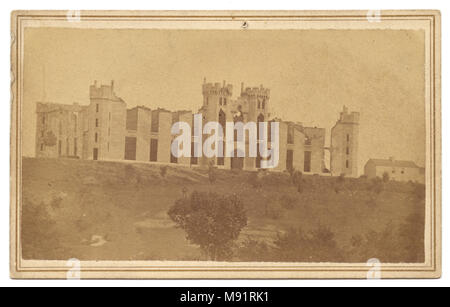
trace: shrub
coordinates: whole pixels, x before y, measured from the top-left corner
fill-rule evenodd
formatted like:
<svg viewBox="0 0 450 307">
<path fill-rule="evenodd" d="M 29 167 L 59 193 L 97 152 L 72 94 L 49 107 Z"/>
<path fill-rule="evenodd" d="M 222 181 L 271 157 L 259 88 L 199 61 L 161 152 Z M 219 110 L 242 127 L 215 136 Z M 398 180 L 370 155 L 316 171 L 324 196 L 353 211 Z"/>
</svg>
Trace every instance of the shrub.
<svg viewBox="0 0 450 307">
<path fill-rule="evenodd" d="M 257 172 L 251 172 L 248 177 L 248 183 L 254 188 L 259 188 L 263 185 L 262 184 Z"/>
<path fill-rule="evenodd" d="M 56 145 L 56 143 L 57 139 L 55 135 L 52 131 L 48 131 L 45 135 L 44 139 L 43 137 L 43 142 L 45 146 L 47 146 L 51 147 Z"/>
<path fill-rule="evenodd" d="M 241 231 L 247 224 L 247 219 L 243 204 L 239 197 L 235 195 L 220 195 L 213 193 L 198 192 L 194 191 L 189 198 L 178 199 L 168 212 L 169 217 L 181 228 L 185 230 L 187 239 L 192 243 L 199 245 L 202 250 L 209 259 L 214 260 L 221 260 L 228 259 L 231 254 L 232 242 L 237 239 Z"/>
<path fill-rule="evenodd" d="M 301 184 L 302 180 L 302 172 L 300 171 L 294 171 L 291 175 L 291 179 L 294 186 L 299 186 L 297 185 Z"/>
<path fill-rule="evenodd" d="M 278 236 L 274 243 L 275 245 L 275 252 L 277 259 L 284 261 L 294 261 L 298 262 L 302 261 L 313 262 L 340 261 L 343 257 L 343 252 L 339 248 L 336 242 L 334 233 L 327 227 L 320 225 L 317 228 L 305 234 L 299 227 L 298 229 L 292 228 L 285 233 Z"/>
<path fill-rule="evenodd" d="M 247 261 L 251 262 L 260 261 L 269 261 L 273 260 L 272 255 L 272 249 L 266 242 L 262 241 L 255 240 L 255 239 L 248 238 L 240 245 L 237 250 L 237 256 L 240 261 Z"/>
<path fill-rule="evenodd" d="M 303 186 L 303 181 L 299 181 L 297 185 L 297 192 L 301 194 L 302 194 L 304 189 Z"/>
<path fill-rule="evenodd" d="M 160 166 L 160 174 L 162 178 L 166 178 L 165 177 L 167 173 L 168 167 L 163 165 L 164 166 Z"/>
<path fill-rule="evenodd" d="M 214 184 L 216 182 L 217 178 L 216 170 L 215 166 L 211 163 L 210 162 L 208 169 L 208 179 L 211 184 Z"/>
<path fill-rule="evenodd" d="M 280 205 L 276 203 L 273 203 L 266 206 L 266 211 L 265 213 L 266 217 L 270 218 L 271 219 L 276 220 L 280 219 L 283 215 L 283 211 L 281 206 Z"/>
<path fill-rule="evenodd" d="M 413 193 L 417 200 L 421 201 L 425 199 L 425 185 L 421 184 L 415 184 L 414 187 Z"/>
<path fill-rule="evenodd" d="M 285 209 L 290 210 L 294 208 L 298 201 L 299 200 L 295 197 L 285 194 L 281 196 L 280 201 L 281 206 Z"/>
<path fill-rule="evenodd" d="M 60 248 L 60 243 L 56 229 L 56 223 L 50 216 L 43 202 L 37 205 L 25 198 L 23 201 L 21 212 L 21 237 L 23 256 L 26 259 L 54 259 L 50 257 L 55 257 L 55 251 Z"/>
<path fill-rule="evenodd" d="M 385 183 L 389 182 L 390 178 L 390 176 L 388 172 L 384 172 L 382 176 L 382 179 L 384 183 Z"/>
<path fill-rule="evenodd" d="M 375 193 L 378 194 L 380 194 L 383 190 L 383 186 L 382 182 L 379 177 L 376 177 L 372 179 L 372 182 L 370 190 Z"/>
</svg>

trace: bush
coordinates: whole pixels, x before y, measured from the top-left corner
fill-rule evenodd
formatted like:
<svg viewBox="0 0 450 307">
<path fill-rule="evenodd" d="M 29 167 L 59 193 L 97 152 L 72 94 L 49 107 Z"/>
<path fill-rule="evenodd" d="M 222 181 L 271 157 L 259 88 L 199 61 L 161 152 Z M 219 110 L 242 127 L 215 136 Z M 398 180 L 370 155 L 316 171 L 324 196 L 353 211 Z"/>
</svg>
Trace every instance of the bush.
<svg viewBox="0 0 450 307">
<path fill-rule="evenodd" d="M 208 179 L 211 184 L 214 184 L 216 182 L 217 178 L 216 169 L 213 163 L 209 163 L 208 170 Z"/>
<path fill-rule="evenodd" d="M 248 239 L 242 243 L 237 250 L 237 256 L 240 261 L 246 261 L 250 262 L 261 261 L 270 261 L 274 260 L 272 254 L 272 249 L 266 242 L 262 241 L 255 240 L 250 238 L 246 238 Z"/>
<path fill-rule="evenodd" d="M 189 198 L 178 199 L 168 212 L 169 217 L 181 228 L 185 230 L 187 239 L 192 243 L 199 245 L 202 250 L 210 260 L 223 260 L 231 258 L 232 242 L 237 239 L 241 231 L 247 224 L 247 219 L 243 204 L 237 195 L 220 195 L 213 193 L 198 192 L 194 191 Z"/>
<path fill-rule="evenodd" d="M 285 209 L 289 210 L 293 209 L 296 205 L 298 201 L 299 200 L 295 197 L 285 194 L 283 195 L 282 195 L 279 201 L 280 201 L 281 206 Z"/>
<path fill-rule="evenodd" d="M 28 259 L 54 259 L 50 257 L 55 257 L 55 251 L 60 248 L 60 243 L 56 229 L 56 223 L 50 216 L 43 202 L 38 205 L 31 202 L 27 199 L 24 199 L 22 204 L 21 217 L 21 238 L 23 258 Z"/>
<path fill-rule="evenodd" d="M 382 182 L 379 177 L 375 177 L 374 179 L 373 177 L 371 184 L 372 182 L 370 189 L 371 191 L 377 194 L 380 194 L 383 190 L 383 186 Z"/>
<path fill-rule="evenodd" d="M 254 188 L 261 188 L 262 184 L 258 174 L 258 172 L 251 172 L 248 177 L 248 183 Z"/>
<path fill-rule="evenodd" d="M 303 175 L 301 171 L 294 171 L 291 175 L 291 179 L 294 186 L 298 186 L 298 184 L 300 184 L 302 180 L 302 175 Z"/>
<path fill-rule="evenodd" d="M 138 174 L 138 169 L 131 164 L 126 164 L 125 167 L 125 175 L 123 178 L 123 182 L 126 183 L 139 184 L 141 181 L 141 177 L 139 173 Z"/>
<path fill-rule="evenodd" d="M 384 183 L 385 183 L 389 182 L 390 178 L 390 176 L 388 172 L 384 172 L 382 176 L 382 179 Z"/>
<path fill-rule="evenodd" d="M 47 146 L 51 147 L 56 145 L 56 143 L 57 139 L 55 135 L 52 131 L 48 131 L 45 135 L 44 139 L 43 137 L 43 142 L 45 146 Z"/>
<path fill-rule="evenodd" d="M 280 259 L 280 261 L 311 262 L 316 262 L 341 261 L 343 258 L 343 251 L 340 250 L 335 240 L 335 235 L 330 229 L 330 228 L 319 225 L 317 228 L 305 234 L 299 227 L 298 229 L 292 228 L 284 234 L 279 234 L 274 243 L 275 245 L 275 249 L 276 259 Z"/>
<path fill-rule="evenodd" d="M 166 166 L 160 166 L 160 174 L 162 178 L 166 178 L 165 177 L 167 173 L 168 167 Z"/>
<path fill-rule="evenodd" d="M 283 211 L 282 207 L 278 204 L 277 203 L 273 203 L 266 206 L 266 211 L 265 213 L 266 217 L 270 218 L 271 219 L 276 220 L 280 219 L 283 215 Z"/>
<path fill-rule="evenodd" d="M 417 200 L 422 201 L 425 199 L 425 185 L 421 184 L 415 184 L 414 187 L 413 193 Z"/>
</svg>

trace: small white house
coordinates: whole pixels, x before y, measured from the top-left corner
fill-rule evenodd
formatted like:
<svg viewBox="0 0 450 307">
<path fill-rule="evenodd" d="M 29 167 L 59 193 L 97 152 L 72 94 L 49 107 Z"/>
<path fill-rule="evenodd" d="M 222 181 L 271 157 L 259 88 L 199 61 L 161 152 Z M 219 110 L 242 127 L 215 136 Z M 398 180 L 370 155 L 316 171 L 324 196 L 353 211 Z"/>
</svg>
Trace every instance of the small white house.
<svg viewBox="0 0 450 307">
<path fill-rule="evenodd" d="M 425 169 L 416 165 L 413 161 L 408 161 L 396 160 L 392 157 L 388 159 L 369 159 L 364 168 L 364 174 L 369 178 L 379 177 L 382 178 L 384 173 L 388 173 L 391 180 L 402 181 L 411 181 L 415 182 L 424 183 L 425 181 Z"/>
</svg>

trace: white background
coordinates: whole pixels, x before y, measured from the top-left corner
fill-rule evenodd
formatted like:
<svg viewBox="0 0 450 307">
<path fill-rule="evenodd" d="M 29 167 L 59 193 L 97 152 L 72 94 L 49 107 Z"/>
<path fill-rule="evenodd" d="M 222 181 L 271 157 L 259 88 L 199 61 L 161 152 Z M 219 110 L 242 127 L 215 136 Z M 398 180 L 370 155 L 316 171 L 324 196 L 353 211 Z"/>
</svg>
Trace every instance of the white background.
<svg viewBox="0 0 450 307">
<path fill-rule="evenodd" d="M 268 286 L 422 286 L 450 286 L 449 245 L 448 227 L 450 223 L 449 213 L 446 207 L 449 193 L 446 191 L 449 186 L 447 176 L 450 170 L 445 155 L 448 151 L 450 121 L 445 120 L 450 114 L 447 106 L 448 90 L 447 92 L 449 66 L 447 57 L 450 53 L 447 32 L 449 28 L 450 1 L 418 0 L 401 1 L 395 2 L 391 0 L 363 1 L 323 1 L 317 0 L 313 1 L 263 0 L 254 1 L 224 0 L 214 2 L 206 0 L 199 1 L 167 0 L 158 2 L 131 0 L 117 2 L 84 0 L 70 1 L 51 1 L 47 0 L 33 1 L 2 1 L 0 15 L 0 35 L 1 43 L 0 54 L 1 99 L 0 108 L 0 142 L 1 146 L 0 159 L 0 286 L 190 286 L 226 286 L 244 287 L 249 286 L 257 287 Z M 148 280 L 126 281 L 122 280 L 102 281 L 76 281 L 10 280 L 9 275 L 9 150 L 10 128 L 10 16 L 11 10 L 25 10 L 28 9 L 53 10 L 57 9 L 66 10 L 96 9 L 111 10 L 170 10 L 315 10 L 343 10 L 357 9 L 361 10 L 394 9 L 440 9 L 442 16 L 442 129 L 443 159 L 442 163 L 443 181 L 442 191 L 443 217 L 443 277 L 439 280 L 331 280 L 246 280 L 228 281 L 220 280 L 216 281 Z"/>
</svg>

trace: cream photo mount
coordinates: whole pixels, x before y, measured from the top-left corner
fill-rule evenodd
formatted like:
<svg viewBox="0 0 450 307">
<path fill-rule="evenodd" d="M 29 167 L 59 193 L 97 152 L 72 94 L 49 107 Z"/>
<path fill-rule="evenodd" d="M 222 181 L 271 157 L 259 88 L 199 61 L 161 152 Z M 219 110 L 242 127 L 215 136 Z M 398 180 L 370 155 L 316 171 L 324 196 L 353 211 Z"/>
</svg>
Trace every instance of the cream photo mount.
<svg viewBox="0 0 450 307">
<path fill-rule="evenodd" d="M 441 104 L 441 22 L 440 11 L 417 10 L 393 11 L 16 11 L 12 12 L 11 29 L 11 158 L 10 247 L 10 266 L 11 278 L 24 279 L 68 279 L 72 278 L 91 279 L 349 279 L 384 278 L 388 279 L 413 278 L 440 278 L 441 274 Z M 227 262 L 192 261 L 79 261 L 72 259 L 66 261 L 22 259 L 20 236 L 21 226 L 22 176 L 22 145 L 23 105 L 23 82 L 24 30 L 28 27 L 91 29 L 148 29 L 233 30 L 237 31 L 256 30 L 262 31 L 266 30 L 277 31 L 301 29 L 368 30 L 397 29 L 411 29 L 425 31 L 425 97 L 424 106 L 426 121 L 426 178 L 425 262 L 420 264 L 391 263 L 355 263 Z"/>
</svg>

